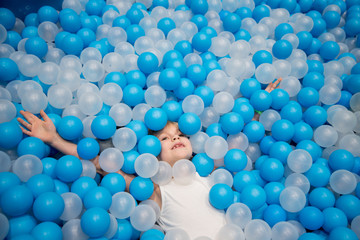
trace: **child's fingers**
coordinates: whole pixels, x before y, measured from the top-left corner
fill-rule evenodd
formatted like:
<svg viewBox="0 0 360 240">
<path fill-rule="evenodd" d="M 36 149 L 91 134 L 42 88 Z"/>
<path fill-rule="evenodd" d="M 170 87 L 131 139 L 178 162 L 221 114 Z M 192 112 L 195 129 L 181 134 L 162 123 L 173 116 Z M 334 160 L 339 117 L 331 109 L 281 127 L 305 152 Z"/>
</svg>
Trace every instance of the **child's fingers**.
<svg viewBox="0 0 360 240">
<path fill-rule="evenodd" d="M 43 118 L 45 122 L 51 121 L 51 120 L 46 113 L 42 110 L 40 112 L 41 117 Z"/>
<path fill-rule="evenodd" d="M 18 122 L 20 123 L 25 127 L 30 130 L 31 128 L 31 124 L 30 124 L 21 118 L 17 118 Z"/>
<path fill-rule="evenodd" d="M 33 135 L 32 134 L 31 132 L 27 130 L 20 126 L 21 129 L 23 133 L 29 136 Z"/>
<path fill-rule="evenodd" d="M 37 117 L 31 113 L 30 112 L 21 110 L 20 112 L 29 123 L 31 123 L 34 119 L 35 118 Z"/>
<path fill-rule="evenodd" d="M 273 84 L 275 89 L 276 88 L 277 88 L 282 80 L 282 78 L 278 78 Z"/>
</svg>

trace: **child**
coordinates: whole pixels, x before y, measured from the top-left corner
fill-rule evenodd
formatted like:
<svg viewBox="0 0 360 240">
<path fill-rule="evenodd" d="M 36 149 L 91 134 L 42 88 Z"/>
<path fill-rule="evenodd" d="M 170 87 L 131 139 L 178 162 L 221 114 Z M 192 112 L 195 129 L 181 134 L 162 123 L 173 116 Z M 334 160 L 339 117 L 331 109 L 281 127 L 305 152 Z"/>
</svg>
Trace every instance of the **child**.
<svg viewBox="0 0 360 240">
<path fill-rule="evenodd" d="M 168 185 L 160 186 L 155 184 L 154 191 L 150 199 L 154 200 L 160 207 L 161 213 L 158 222 L 165 232 L 171 229 L 180 228 L 186 231 L 189 235 L 191 239 L 202 236 L 206 236 L 214 239 L 216 234 L 225 223 L 225 212 L 212 207 L 209 202 L 209 195 L 210 185 L 207 177 L 201 177 L 196 173 L 193 182 L 187 185 L 180 185 L 171 180 Z M 28 135 L 39 138 L 64 154 L 79 157 L 76 144 L 66 141 L 57 133 L 54 125 L 44 111 L 39 112 L 43 120 L 28 112 L 21 111 L 21 113 L 27 121 L 20 118 L 17 119 L 25 128 L 21 127 L 23 132 Z M 166 126 L 160 131 L 153 133 L 161 142 L 161 152 L 159 156 L 159 160 L 168 162 L 172 167 L 176 161 L 183 159 L 190 159 L 192 155 L 192 147 L 188 138 L 181 133 L 176 123 L 172 122 L 168 122 Z M 118 173 L 122 175 L 126 182 L 126 189 L 128 192 L 130 183 L 135 176 L 125 173 L 119 169 Z M 265 90 L 270 92 L 277 87 L 281 79 L 279 79 L 273 83 L 269 84 Z M 98 162 L 98 155 L 93 161 L 98 171 L 101 171 Z"/>
</svg>

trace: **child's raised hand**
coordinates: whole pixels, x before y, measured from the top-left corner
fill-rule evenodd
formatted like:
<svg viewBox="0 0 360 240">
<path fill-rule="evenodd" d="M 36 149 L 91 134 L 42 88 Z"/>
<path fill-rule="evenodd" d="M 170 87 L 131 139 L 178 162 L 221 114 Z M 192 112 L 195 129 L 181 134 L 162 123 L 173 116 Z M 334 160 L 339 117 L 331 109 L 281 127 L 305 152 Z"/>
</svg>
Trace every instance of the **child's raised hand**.
<svg viewBox="0 0 360 240">
<path fill-rule="evenodd" d="M 265 89 L 265 91 L 269 92 L 269 93 L 275 89 L 279 87 L 278 86 L 282 80 L 282 78 L 277 79 L 275 82 L 269 84 Z"/>
<path fill-rule="evenodd" d="M 47 143 L 51 143 L 54 139 L 57 133 L 56 131 L 56 127 L 55 126 L 51 120 L 43 110 L 41 110 L 40 113 L 41 116 L 44 120 L 39 119 L 38 117 L 31 113 L 26 111 L 20 111 L 20 113 L 25 117 L 26 121 L 24 119 L 20 118 L 16 119 L 24 126 L 22 127 L 20 126 L 22 130 L 23 133 L 33 137 L 36 137 Z"/>
</svg>

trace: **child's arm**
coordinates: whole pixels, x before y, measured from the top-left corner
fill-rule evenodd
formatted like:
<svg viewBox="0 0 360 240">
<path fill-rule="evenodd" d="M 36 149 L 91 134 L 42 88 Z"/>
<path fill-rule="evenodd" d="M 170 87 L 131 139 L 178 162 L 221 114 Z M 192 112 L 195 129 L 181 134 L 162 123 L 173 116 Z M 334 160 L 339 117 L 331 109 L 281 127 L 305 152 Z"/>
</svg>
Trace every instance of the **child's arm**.
<svg viewBox="0 0 360 240">
<path fill-rule="evenodd" d="M 77 145 L 71 142 L 64 140 L 57 132 L 55 126 L 51 120 L 43 110 L 41 109 L 40 114 L 43 120 L 39 119 L 38 117 L 31 113 L 26 111 L 19 111 L 25 117 L 26 121 L 21 118 L 16 119 L 25 127 L 20 126 L 24 134 L 41 139 L 44 142 L 48 144 L 61 152 L 66 155 L 72 155 L 78 157 L 77 149 Z"/>
<path fill-rule="evenodd" d="M 265 88 L 265 92 L 266 91 L 270 93 L 275 89 L 279 87 L 278 86 L 282 80 L 282 78 L 277 79 L 275 82 L 268 84 L 269 85 Z M 258 113 L 256 111 L 252 120 L 259 121 L 260 114 Z"/>
</svg>

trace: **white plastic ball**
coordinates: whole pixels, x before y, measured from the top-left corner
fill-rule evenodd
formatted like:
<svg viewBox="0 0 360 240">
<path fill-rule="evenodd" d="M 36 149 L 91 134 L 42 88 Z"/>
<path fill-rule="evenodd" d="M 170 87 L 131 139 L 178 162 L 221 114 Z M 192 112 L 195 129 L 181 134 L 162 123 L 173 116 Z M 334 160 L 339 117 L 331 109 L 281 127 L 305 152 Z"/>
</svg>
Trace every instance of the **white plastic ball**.
<svg viewBox="0 0 360 240">
<path fill-rule="evenodd" d="M 0 238 L 2 239 L 6 239 L 4 238 L 8 235 L 9 229 L 10 227 L 8 218 L 4 215 L 5 214 L 0 213 Z M 0 33 L 1 35 L 1 31 Z"/>
<path fill-rule="evenodd" d="M 210 137 L 204 132 L 200 131 L 199 132 L 193 135 L 191 135 L 189 139 L 191 143 L 192 147 L 194 153 L 203 153 L 205 151 L 204 148 L 206 140 Z"/>
<path fill-rule="evenodd" d="M 119 54 L 115 52 L 111 52 L 107 54 L 106 54 L 103 59 L 103 66 L 106 72 L 122 72 L 123 70 L 124 62 L 124 58 Z"/>
<path fill-rule="evenodd" d="M 350 100 L 350 107 L 355 113 L 360 111 L 360 93 L 357 93 L 353 95 Z"/>
<path fill-rule="evenodd" d="M 253 54 L 260 50 L 265 50 L 267 46 L 267 42 L 265 38 L 259 35 L 252 37 L 249 41 L 251 48 L 251 53 Z"/>
<path fill-rule="evenodd" d="M 325 78 L 327 76 L 334 75 L 340 77 L 341 77 L 344 72 L 345 69 L 342 63 L 338 61 L 331 61 L 324 64 L 324 74 Z"/>
<path fill-rule="evenodd" d="M 199 116 L 203 127 L 207 128 L 209 126 L 213 123 L 215 123 L 219 121 L 220 117 L 219 113 L 216 111 L 214 107 L 206 107 L 200 116 Z"/>
<path fill-rule="evenodd" d="M 186 159 L 183 159 L 176 161 L 172 168 L 173 172 L 174 181 L 179 184 L 182 185 L 186 185 L 190 184 L 193 180 L 194 176 L 195 178 L 196 169 L 193 163 L 190 161 Z"/>
<path fill-rule="evenodd" d="M 146 231 L 150 229 L 155 224 L 156 218 L 156 214 L 152 207 L 148 205 L 144 204 L 136 206 L 134 210 L 130 216 L 130 220 L 131 224 L 136 230 L 141 231 Z"/>
<path fill-rule="evenodd" d="M 187 38 L 186 34 L 182 29 L 176 28 L 171 30 L 170 30 L 167 35 L 167 40 L 168 40 L 174 45 L 175 45 L 180 41 L 187 40 Z"/>
<path fill-rule="evenodd" d="M 151 86 L 146 90 L 144 95 L 145 101 L 146 103 L 152 107 L 160 107 L 165 103 L 166 99 L 166 93 L 164 89 L 159 86 L 155 85 Z"/>
<path fill-rule="evenodd" d="M 301 149 L 296 149 L 291 152 L 290 153 L 287 158 L 287 165 L 293 172 L 298 173 L 303 173 L 307 171 L 311 168 L 312 164 L 313 161 L 311 156 L 308 151 Z"/>
<path fill-rule="evenodd" d="M 83 70 L 83 74 L 86 80 L 90 81 L 91 82 L 97 82 L 101 80 L 104 76 L 105 72 L 105 70 L 102 64 L 99 62 L 95 60 L 90 60 L 85 63 L 84 62 Z"/>
<path fill-rule="evenodd" d="M 28 55 L 24 55 L 20 60 L 18 64 L 19 71 L 24 75 L 27 77 L 35 77 L 38 73 L 39 69 L 41 65 L 41 60 L 36 56 L 35 55 L 27 54 Z"/>
<path fill-rule="evenodd" d="M 332 190 L 339 194 L 348 194 L 352 193 L 355 189 L 357 185 L 357 181 L 355 175 L 351 172 L 347 170 L 342 169 L 338 170 L 337 170 L 331 174 L 329 182 L 330 186 Z"/>
<path fill-rule="evenodd" d="M 288 92 L 289 96 L 292 97 L 296 96 L 301 89 L 301 84 L 297 77 L 291 76 L 289 76 L 289 77 L 282 78 L 284 79 L 280 82 L 279 87 L 279 88 L 283 89 Z"/>
<path fill-rule="evenodd" d="M 62 227 L 63 238 L 65 239 L 72 240 L 84 240 L 88 239 L 88 235 L 85 234 L 82 230 L 81 224 L 81 220 L 77 218 L 69 220 L 65 223 L 64 224 Z"/>
<path fill-rule="evenodd" d="M 316 128 L 316 130 L 314 132 L 314 141 L 322 147 L 329 147 L 333 145 L 337 142 L 338 138 L 338 134 L 335 128 L 331 126 L 327 125 L 323 125 Z"/>
<path fill-rule="evenodd" d="M 295 226 L 288 222 L 281 221 L 281 222 L 276 223 L 272 228 L 272 239 L 285 240 L 297 240 L 299 236 L 299 235 L 296 230 Z"/>
<path fill-rule="evenodd" d="M 205 152 L 210 158 L 215 159 L 220 159 L 224 157 L 228 150 L 228 144 L 225 139 L 220 136 L 211 136 L 205 143 Z"/>
<path fill-rule="evenodd" d="M 33 176 L 42 173 L 43 167 L 41 160 L 36 156 L 34 155 L 27 154 L 22 156 L 21 156 L 14 161 L 12 168 L 13 173 L 15 173 L 19 178 L 22 182 L 26 182 Z"/>
<path fill-rule="evenodd" d="M 125 219 L 129 217 L 131 215 L 135 208 L 135 200 L 131 194 L 126 192 L 117 192 L 119 193 L 115 193 L 112 197 L 112 203 L 109 209 L 109 212 L 117 218 L 120 219 Z"/>
<path fill-rule="evenodd" d="M 80 177 L 85 176 L 89 177 L 93 179 L 95 179 L 96 175 L 97 171 L 96 173 L 96 168 L 94 164 L 91 161 L 87 160 L 81 160 L 82 165 L 83 169 L 82 173 L 81 173 Z"/>
<path fill-rule="evenodd" d="M 335 85 L 330 84 L 328 85 L 324 85 L 319 91 L 319 98 L 322 103 L 328 105 L 332 105 L 336 103 L 340 100 L 341 96 L 341 90 Z"/>
<path fill-rule="evenodd" d="M 157 173 L 150 179 L 156 184 L 160 185 L 165 185 L 171 181 L 172 177 L 172 168 L 170 164 L 164 161 L 159 161 L 158 165 L 158 169 Z"/>
<path fill-rule="evenodd" d="M 8 172 L 10 170 L 11 166 L 12 165 L 10 156 L 6 153 L 2 151 L 0 151 L 0 172 Z"/>
<path fill-rule="evenodd" d="M 102 169 L 106 172 L 108 172 L 110 173 L 119 171 L 123 165 L 124 161 L 124 157 L 121 151 L 117 148 L 108 148 L 106 149 L 100 153 L 99 158 L 99 164 L 101 168 Z"/>
<path fill-rule="evenodd" d="M 245 238 L 248 240 L 270 240 L 271 238 L 271 229 L 269 225 L 264 220 L 258 219 L 253 219 L 255 220 L 251 220 L 246 226 L 244 231 L 245 235 Z"/>
<path fill-rule="evenodd" d="M 164 240 L 175 240 L 179 239 L 184 240 L 190 240 L 190 238 L 187 232 L 186 232 L 182 229 L 178 228 L 175 228 L 168 230 L 166 233 Z"/>
<path fill-rule="evenodd" d="M 272 126 L 276 121 L 281 119 L 281 117 L 278 111 L 271 109 L 267 109 L 269 110 L 266 110 L 261 114 L 259 118 L 259 122 L 262 123 L 266 131 L 271 131 Z"/>
<path fill-rule="evenodd" d="M 115 147 L 124 152 L 125 151 L 129 151 L 134 148 L 137 142 L 137 138 L 135 133 L 132 129 L 125 127 L 124 127 L 116 130 L 115 133 L 112 138 L 112 142 Z"/>
<path fill-rule="evenodd" d="M 79 102 L 78 103 L 80 107 L 82 112 L 87 115 L 95 115 L 100 112 L 101 108 L 102 110 L 103 102 L 99 94 L 94 93 L 90 92 L 85 92 L 87 93 L 83 93 L 79 98 Z"/>
<path fill-rule="evenodd" d="M 228 240 L 245 240 L 245 236 L 243 231 L 241 228 L 234 224 L 225 224 L 219 231 L 216 235 L 215 238 L 217 240 L 227 239 Z"/>
<path fill-rule="evenodd" d="M 143 153 L 137 157 L 134 164 L 134 168 L 137 174 L 142 177 L 145 178 L 150 178 L 154 176 L 158 171 L 159 167 L 159 163 L 157 158 L 152 154 L 148 153 Z"/>
<path fill-rule="evenodd" d="M 250 49 L 250 45 L 247 41 L 243 40 L 239 40 L 231 44 L 230 49 L 230 53 L 229 53 L 231 58 L 234 58 L 241 59 L 245 57 L 249 56 L 251 48 Z"/>
<path fill-rule="evenodd" d="M 130 54 L 134 54 L 135 53 L 135 49 L 134 48 L 130 43 L 126 42 L 119 42 L 115 47 L 114 52 L 119 53 L 120 55 L 124 57 Z"/>
<path fill-rule="evenodd" d="M 245 71 L 244 60 L 236 59 L 237 58 L 232 58 L 227 61 L 226 60 L 225 66 L 225 70 L 228 75 L 235 78 L 239 78 L 243 75 Z"/>
<path fill-rule="evenodd" d="M 232 175 L 229 171 L 225 169 L 219 168 L 212 172 L 210 176 L 210 185 L 212 186 L 216 184 L 221 183 L 228 185 L 230 187 L 234 186 L 233 185 L 233 179 Z"/>
<path fill-rule="evenodd" d="M 286 177 L 286 179 L 284 185 L 286 187 L 294 186 L 299 188 L 300 189 L 306 194 L 309 192 L 310 188 L 310 183 L 309 181 L 303 174 L 299 173 L 293 173 Z"/>
<path fill-rule="evenodd" d="M 185 114 L 189 112 L 199 115 L 203 112 L 204 108 L 204 103 L 202 99 L 199 96 L 195 95 L 189 95 L 183 100 L 182 104 L 182 108 Z"/>
<path fill-rule="evenodd" d="M 38 32 L 39 36 L 47 42 L 51 42 L 50 43 L 54 41 L 56 36 L 59 31 L 59 30 L 58 26 L 54 23 L 49 21 L 45 21 L 41 23 L 40 23 L 38 27 Z"/>
<path fill-rule="evenodd" d="M 83 209 L 83 204 L 81 198 L 76 194 L 72 192 L 68 192 L 61 194 L 62 199 L 63 198 L 65 206 L 64 210 L 61 216 L 60 217 L 61 220 L 66 221 L 77 218 L 79 216 Z"/>
<path fill-rule="evenodd" d="M 267 63 L 263 63 L 256 68 L 255 72 L 255 76 L 258 81 L 263 84 L 267 84 L 272 83 L 276 76 L 276 71 L 275 67 L 271 64 Z"/>
<path fill-rule="evenodd" d="M 65 56 L 65 52 L 64 54 L 63 50 L 56 48 L 50 48 L 44 58 L 46 62 L 53 62 L 57 64 L 60 64 L 61 59 Z"/>
<path fill-rule="evenodd" d="M 360 216 L 356 216 L 351 222 L 351 230 L 353 230 L 359 239 L 360 237 Z"/>
<path fill-rule="evenodd" d="M 342 111 L 337 111 L 332 118 L 332 125 L 336 130 L 337 131 L 343 133 L 347 133 L 353 131 L 357 123 L 357 119 L 354 113 L 350 111 L 346 110 L 340 110 Z"/>
<path fill-rule="evenodd" d="M 213 37 L 211 40 L 211 46 L 209 49 L 209 51 L 215 54 L 215 56 L 222 57 L 226 56 L 230 51 L 230 47 L 231 45 L 230 41 L 226 38 L 222 37 Z"/>
<path fill-rule="evenodd" d="M 306 203 L 306 197 L 304 192 L 299 188 L 294 186 L 289 186 L 291 187 L 286 187 L 280 194 L 280 199 L 279 197 L 281 207 L 285 210 L 293 213 L 301 211 L 304 207 Z"/>
<path fill-rule="evenodd" d="M 82 51 L 80 55 L 80 59 L 83 65 L 84 64 L 90 60 L 94 60 L 100 62 L 101 62 L 102 58 L 102 56 L 100 52 L 97 48 L 91 47 L 87 47 Z"/>
<path fill-rule="evenodd" d="M 82 63 L 80 59 L 76 56 L 72 55 L 67 55 L 63 57 L 60 62 L 60 65 L 59 65 L 62 70 L 66 70 L 67 71 L 72 70 L 76 72 L 80 75 L 82 71 Z"/>
<path fill-rule="evenodd" d="M 137 120 L 144 121 L 144 117 L 146 113 L 152 107 L 149 105 L 144 103 L 140 103 L 133 108 L 132 112 L 132 116 L 133 120 Z"/>
<path fill-rule="evenodd" d="M 252 218 L 252 214 L 251 211 L 248 206 L 244 204 L 239 202 L 240 203 L 234 203 L 227 209 L 226 214 L 226 222 L 229 224 L 235 224 L 241 228 L 242 229 L 244 229 L 246 225 L 250 222 Z"/>
<path fill-rule="evenodd" d="M 146 31 L 146 36 L 150 38 L 154 43 L 154 47 L 156 47 L 156 44 L 158 41 L 165 40 L 165 36 L 163 32 L 160 29 L 156 28 L 152 28 Z"/>
<path fill-rule="evenodd" d="M 232 95 L 230 93 L 226 92 L 219 92 L 214 96 L 213 103 L 212 103 L 214 108 L 218 113 L 223 114 L 227 113 L 231 111 L 234 105 L 234 99 Z"/>
<path fill-rule="evenodd" d="M 153 40 L 149 37 L 145 36 L 142 36 L 137 39 L 134 44 L 134 48 L 136 52 L 136 53 L 140 55 L 142 53 L 146 52 L 148 49 L 153 48 L 154 48 L 155 44 Z"/>
<path fill-rule="evenodd" d="M 240 133 L 233 135 L 229 135 L 227 139 L 229 151 L 231 149 L 239 149 L 243 151 L 244 151 L 248 148 L 249 144 L 248 138 L 244 133 L 240 132 Z"/>
<path fill-rule="evenodd" d="M 123 94 L 123 92 L 121 88 L 118 84 L 110 82 L 103 85 L 100 90 L 100 95 L 104 103 L 110 106 L 112 106 L 118 103 L 122 100 Z"/>
<path fill-rule="evenodd" d="M 56 64 L 52 62 L 46 62 L 42 63 L 39 69 L 38 77 L 40 81 L 46 84 L 50 85 L 56 83 L 58 75 L 59 75 L 60 71 L 60 67 Z"/>
<path fill-rule="evenodd" d="M 291 64 L 291 71 L 290 75 L 295 77 L 299 79 L 303 78 L 307 73 L 308 71 L 308 66 L 305 60 L 299 59 L 294 59 L 290 62 Z"/>
<path fill-rule="evenodd" d="M 124 72 L 128 72 L 132 70 L 137 70 L 139 69 L 137 65 L 138 55 L 134 54 L 130 54 L 126 55 L 124 59 L 125 61 Z"/>
<path fill-rule="evenodd" d="M 48 105 L 48 99 L 46 95 L 41 91 L 33 91 L 35 92 L 30 92 L 25 95 L 20 96 L 21 100 L 22 107 L 23 107 L 25 111 L 28 111 L 32 113 L 36 114 L 40 113 L 41 110 L 46 109 L 46 108 Z"/>
<path fill-rule="evenodd" d="M 206 79 L 206 85 L 210 87 L 213 91 L 222 91 L 226 86 L 226 81 L 223 80 L 227 78 L 227 77 L 226 73 L 224 71 L 215 69 L 217 70 L 215 70 L 211 71 L 208 75 Z"/>
<path fill-rule="evenodd" d="M 127 105 L 123 103 L 117 103 L 110 108 L 109 115 L 111 117 L 115 120 L 117 126 L 124 126 L 126 125 L 131 121 L 132 117 L 132 112 L 131 108 Z"/>
<path fill-rule="evenodd" d="M 6 40 L 7 36 L 7 31 L 5 27 L 1 24 L 0 27 L 0 44 L 1 44 Z"/>
<path fill-rule="evenodd" d="M 61 69 L 57 79 L 57 83 L 68 87 L 71 91 L 73 91 L 77 90 L 80 86 L 82 81 L 79 74 L 76 71 L 68 69 L 64 70 L 65 69 Z"/>
<path fill-rule="evenodd" d="M 5 99 L 0 99 L 0 123 L 8 122 L 15 118 L 17 113 L 15 105 L 10 101 Z"/>
<path fill-rule="evenodd" d="M 98 26 L 96 30 L 96 40 L 100 40 L 101 39 L 106 38 L 108 37 L 108 33 L 111 28 L 112 27 L 106 24 L 102 24 Z"/>
</svg>

